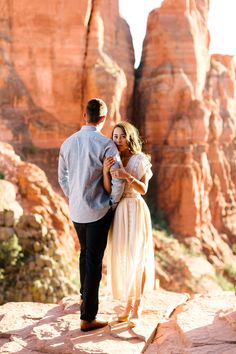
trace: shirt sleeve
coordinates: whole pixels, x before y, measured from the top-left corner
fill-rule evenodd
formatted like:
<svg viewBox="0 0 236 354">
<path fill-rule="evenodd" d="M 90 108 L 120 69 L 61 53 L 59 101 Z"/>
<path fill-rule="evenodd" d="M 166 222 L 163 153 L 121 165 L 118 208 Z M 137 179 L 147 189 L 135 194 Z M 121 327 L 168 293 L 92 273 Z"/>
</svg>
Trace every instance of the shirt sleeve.
<svg viewBox="0 0 236 354">
<path fill-rule="evenodd" d="M 112 178 L 111 180 L 111 184 L 112 190 L 111 188 L 110 203 L 114 209 L 117 205 L 121 198 L 123 193 L 125 184 L 125 180 L 116 178 Z M 119 153 L 115 144 L 112 140 L 111 141 L 106 152 L 106 157 L 111 156 L 115 157 L 116 162 L 114 164 L 111 169 L 111 170 L 115 170 L 116 169 L 121 168 L 122 165 Z"/>
<path fill-rule="evenodd" d="M 61 149 L 60 152 L 59 156 L 58 171 L 58 180 L 59 184 L 63 191 L 67 198 L 68 196 L 69 198 L 69 175 L 66 163 Z"/>
</svg>

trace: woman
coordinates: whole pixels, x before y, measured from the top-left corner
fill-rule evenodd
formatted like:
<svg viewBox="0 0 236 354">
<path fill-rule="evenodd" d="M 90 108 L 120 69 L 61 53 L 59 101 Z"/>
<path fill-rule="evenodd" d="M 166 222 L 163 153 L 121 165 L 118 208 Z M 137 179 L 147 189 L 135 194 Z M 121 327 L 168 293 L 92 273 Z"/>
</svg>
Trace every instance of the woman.
<svg viewBox="0 0 236 354">
<path fill-rule="evenodd" d="M 108 251 L 108 285 L 112 293 L 114 298 L 121 299 L 126 301 L 126 306 L 124 312 L 117 318 L 121 322 L 131 320 L 136 320 L 140 317 L 142 309 L 141 302 L 144 289 L 154 289 L 154 258 L 150 212 L 144 200 L 141 196 L 147 192 L 149 179 L 152 177 L 151 164 L 147 155 L 142 152 L 142 146 L 138 131 L 133 125 L 127 122 L 120 122 L 114 127 L 112 137 L 119 150 L 123 166 L 120 170 L 109 171 L 114 162 L 113 157 L 108 157 L 104 162 L 103 177 L 104 183 L 104 187 L 109 194 L 111 190 L 111 185 L 110 172 L 113 177 L 126 180 L 125 188 L 122 198 L 117 207 L 110 233 Z"/>
</svg>

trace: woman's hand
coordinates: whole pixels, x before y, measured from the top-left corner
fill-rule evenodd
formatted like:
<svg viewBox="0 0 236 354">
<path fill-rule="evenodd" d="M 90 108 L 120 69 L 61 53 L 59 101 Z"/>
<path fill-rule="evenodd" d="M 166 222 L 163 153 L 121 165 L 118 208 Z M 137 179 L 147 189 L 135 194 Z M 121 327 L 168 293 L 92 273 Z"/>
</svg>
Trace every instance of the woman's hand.
<svg viewBox="0 0 236 354">
<path fill-rule="evenodd" d="M 110 169 L 115 162 L 115 158 L 111 156 L 107 157 L 103 160 L 103 174 L 109 174 L 110 170 Z"/>
<path fill-rule="evenodd" d="M 130 175 L 128 174 L 124 168 L 123 166 L 122 168 L 116 169 L 111 171 L 111 174 L 113 178 L 123 179 L 127 179 Z"/>
</svg>

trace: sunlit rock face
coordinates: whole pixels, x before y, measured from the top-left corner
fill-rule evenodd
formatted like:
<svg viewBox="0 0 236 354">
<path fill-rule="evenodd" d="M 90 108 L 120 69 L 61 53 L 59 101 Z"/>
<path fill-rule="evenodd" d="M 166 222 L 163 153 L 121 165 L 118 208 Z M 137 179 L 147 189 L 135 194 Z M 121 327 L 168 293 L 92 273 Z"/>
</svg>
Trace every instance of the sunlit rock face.
<svg viewBox="0 0 236 354">
<path fill-rule="evenodd" d="M 85 63 L 83 75 L 83 103 L 85 104 L 90 97 L 97 96 L 104 98 L 108 105 L 109 113 L 109 120 L 103 132 L 108 133 L 113 125 L 121 119 L 131 119 L 133 90 L 134 82 L 134 55 L 132 41 L 127 23 L 119 16 L 118 1 L 98 0 L 100 1 L 92 1 L 92 6 L 88 29 Z"/>
<path fill-rule="evenodd" d="M 235 227 L 236 223 L 235 204 L 235 106 L 235 68 L 232 57 L 216 55 L 210 58 L 208 49 L 209 37 L 207 26 L 207 19 L 209 3 L 207 0 L 197 1 L 178 1 L 164 0 L 160 9 L 153 10 L 149 16 L 141 63 L 138 71 L 136 96 L 137 122 L 147 140 L 146 148 L 151 153 L 155 173 L 152 183 L 153 203 L 164 212 L 172 229 L 176 234 L 188 237 L 196 236 L 202 239 L 206 252 L 216 254 L 222 259 L 227 259 L 228 251 L 219 252 L 225 242 L 235 242 Z M 213 251 L 209 250 L 207 244 L 211 244 Z"/>
<path fill-rule="evenodd" d="M 218 293 L 205 296 L 199 295 L 190 300 L 183 306 L 179 306 L 169 319 L 158 325 L 154 340 L 147 349 L 145 353 L 148 354 L 157 353 L 168 354 L 173 352 L 178 353 L 185 353 L 189 352 L 201 354 L 212 352 L 216 354 L 227 353 L 233 353 L 235 348 L 230 339 L 235 336 L 236 312 L 236 301 L 234 293 L 225 292 L 221 294 Z"/>
<path fill-rule="evenodd" d="M 50 354 L 61 353 L 98 353 L 102 354 L 125 353 L 165 354 L 176 353 L 193 353 L 202 354 L 209 353 L 220 354 L 224 353 L 235 354 L 236 316 L 236 296 L 231 292 L 213 293 L 205 295 L 196 295 L 190 299 L 186 293 L 179 294 L 175 292 L 156 291 L 144 297 L 142 316 L 136 327 L 131 330 L 130 323 L 117 324 L 115 319 L 121 311 L 120 301 L 109 298 L 103 290 L 100 294 L 99 313 L 103 319 L 109 321 L 109 327 L 86 334 L 80 331 L 80 323 L 79 296 L 75 295 L 63 298 L 59 304 L 45 304 L 33 302 L 12 302 L 1 306 L 1 349 L 3 353 L 46 353 Z"/>
<path fill-rule="evenodd" d="M 152 145 L 152 135 L 155 131 L 155 142 L 159 144 L 167 139 L 173 122 L 173 116 L 178 112 L 178 118 L 175 123 L 179 126 L 178 122 L 183 114 L 188 112 L 189 107 L 191 100 L 201 100 L 203 88 L 205 87 L 206 73 L 209 69 L 210 63 L 210 58 L 208 49 L 209 39 L 209 34 L 207 28 L 208 1 L 189 1 L 183 0 L 175 2 L 166 0 L 162 4 L 160 9 L 153 10 L 149 16 L 148 20 L 146 36 L 144 41 L 142 57 L 140 67 L 138 73 L 138 105 L 139 119 L 145 128 L 146 136 Z M 183 124 L 186 131 L 181 133 L 183 128 L 178 127 L 178 134 L 185 140 L 178 143 L 188 143 L 191 138 L 192 127 L 187 122 Z M 204 122 L 201 122 L 201 134 L 198 134 L 198 139 L 205 141 Z M 172 145 L 177 144 L 173 140 Z M 182 140 L 180 136 L 177 140 Z"/>
<path fill-rule="evenodd" d="M 128 26 L 119 15 L 118 6 L 118 0 L 113 1 L 99 0 L 67 1 L 55 0 L 44 2 L 38 0 L 30 2 L 26 0 L 1 1 L 0 6 L 2 20 L 0 26 L 1 33 L 0 42 L 0 61 L 1 65 L 0 82 L 0 110 L 0 139 L 13 144 L 24 152 L 25 157 L 31 154 L 30 159 L 40 164 L 54 163 L 55 155 L 52 151 L 57 150 L 63 140 L 78 129 L 84 122 L 83 115 L 87 99 L 99 96 L 105 100 L 109 109 L 109 121 L 106 126 L 104 132 L 109 134 L 112 126 L 117 120 L 130 118 L 134 78 L 134 56 L 132 42 Z"/>
<path fill-rule="evenodd" d="M 164 0 L 160 9 L 153 10 L 149 17 L 141 62 L 134 91 L 134 59 L 132 42 L 128 26 L 119 15 L 118 1 L 96 0 L 90 1 L 54 0 L 48 2 L 21 0 L 0 0 L 1 19 L 0 28 L 0 140 L 12 143 L 25 159 L 33 161 L 44 168 L 51 180 L 56 180 L 58 149 L 62 141 L 84 123 L 83 116 L 86 101 L 92 97 L 101 96 L 108 104 L 110 119 L 106 122 L 104 133 L 109 135 L 113 124 L 121 119 L 133 120 L 139 127 L 147 142 L 145 148 L 151 154 L 154 174 L 150 187 L 153 205 L 163 211 L 174 233 L 188 238 L 192 236 L 202 240 L 205 252 L 222 260 L 231 260 L 232 254 L 227 245 L 235 243 L 235 185 L 236 181 L 235 150 L 235 67 L 232 57 L 216 55 L 210 57 L 207 24 L 209 0 Z M 25 177 L 23 173 L 22 186 Z"/>
<path fill-rule="evenodd" d="M 42 170 L 35 165 L 22 161 L 9 144 L 0 143 L 0 272 L 1 276 L 0 289 L 0 304 L 10 301 L 29 301 L 56 302 L 66 295 L 79 292 L 78 259 L 77 255 L 78 245 L 78 240 L 69 217 L 68 207 L 62 197 L 55 193 Z"/>
<path fill-rule="evenodd" d="M 68 207 L 63 198 L 54 191 L 49 183 L 45 174 L 39 167 L 33 164 L 22 161 L 20 157 L 16 155 L 12 147 L 8 144 L 0 142 L 0 175 L 4 180 L 8 181 L 14 185 L 16 193 L 16 199 L 23 208 L 24 212 L 27 213 L 39 214 L 47 224 L 48 228 L 53 229 L 57 239 L 57 241 L 63 249 L 65 254 L 70 255 L 74 253 L 78 245 L 78 241 L 72 224 L 70 220 Z M 10 205 L 12 203 L 9 202 L 4 204 Z"/>
</svg>

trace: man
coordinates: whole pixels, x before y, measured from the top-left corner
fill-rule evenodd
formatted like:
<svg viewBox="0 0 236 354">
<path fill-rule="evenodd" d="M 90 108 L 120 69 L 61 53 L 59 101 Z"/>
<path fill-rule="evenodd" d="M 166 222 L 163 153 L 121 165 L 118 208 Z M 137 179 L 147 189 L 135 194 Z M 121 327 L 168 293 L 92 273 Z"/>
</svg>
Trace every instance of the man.
<svg viewBox="0 0 236 354">
<path fill-rule="evenodd" d="M 107 241 L 108 232 L 112 219 L 112 209 L 114 209 L 122 195 L 124 186 L 123 181 L 118 179 L 112 179 L 112 190 L 111 195 L 107 194 L 103 186 L 103 161 L 106 156 L 114 156 L 117 162 L 115 168 L 120 168 L 120 159 L 118 151 L 114 142 L 100 133 L 105 123 L 107 112 L 107 107 L 104 101 L 96 98 L 90 100 L 87 104 L 85 116 L 86 120 L 86 124 L 77 132 L 68 138 L 62 145 L 60 151 L 58 171 L 58 177 L 59 183 L 64 193 L 69 199 L 69 204 L 70 214 L 80 242 L 80 256 L 81 308 L 81 321 L 80 325 L 82 331 L 87 331 L 106 326 L 107 322 L 95 320 L 98 310 L 98 297 L 99 285 L 102 274 L 102 261 Z"/>
</svg>

